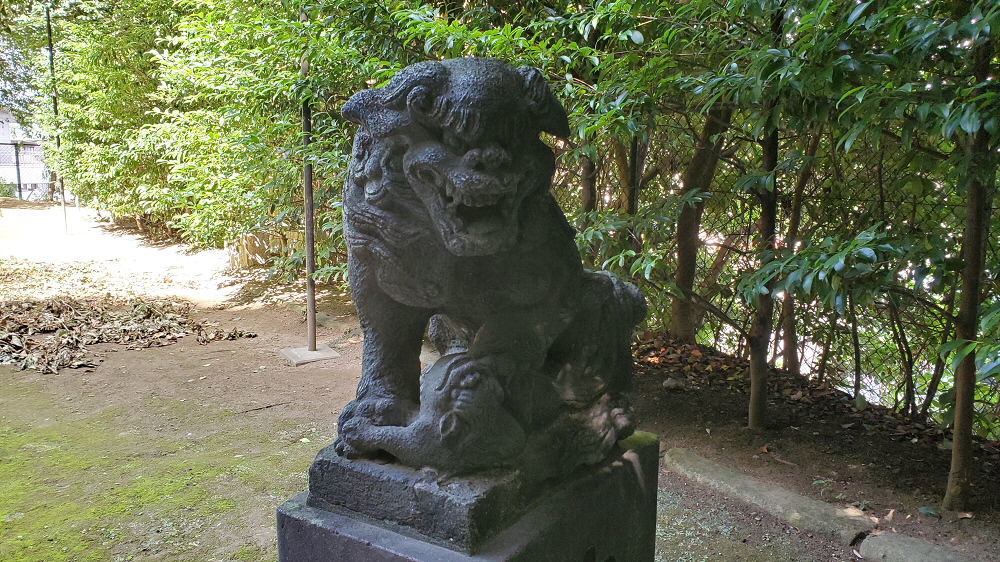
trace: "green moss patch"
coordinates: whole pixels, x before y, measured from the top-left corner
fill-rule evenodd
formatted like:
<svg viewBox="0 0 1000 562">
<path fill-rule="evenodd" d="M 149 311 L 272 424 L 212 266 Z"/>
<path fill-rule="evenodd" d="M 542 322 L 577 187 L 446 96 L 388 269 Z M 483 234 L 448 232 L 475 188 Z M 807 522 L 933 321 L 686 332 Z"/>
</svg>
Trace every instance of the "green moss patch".
<svg viewBox="0 0 1000 562">
<path fill-rule="evenodd" d="M 273 556 L 272 544 L 246 544 L 246 535 L 261 535 L 261 526 L 270 529 L 275 504 L 305 486 L 304 474 L 315 453 L 316 443 L 301 443 L 303 429 L 290 420 L 264 435 L 250 433 L 222 411 L 169 400 L 146 403 L 138 426 L 134 413 L 122 408 L 75 415 L 62 408 L 59 398 L 5 376 L 0 379 L 0 560 L 8 562 L 125 560 L 170 557 L 197 549 L 216 559 L 257 560 Z M 240 542 L 232 542 L 232 534 L 252 525 Z M 167 422 L 175 429 L 169 433 L 160 430 Z"/>
</svg>

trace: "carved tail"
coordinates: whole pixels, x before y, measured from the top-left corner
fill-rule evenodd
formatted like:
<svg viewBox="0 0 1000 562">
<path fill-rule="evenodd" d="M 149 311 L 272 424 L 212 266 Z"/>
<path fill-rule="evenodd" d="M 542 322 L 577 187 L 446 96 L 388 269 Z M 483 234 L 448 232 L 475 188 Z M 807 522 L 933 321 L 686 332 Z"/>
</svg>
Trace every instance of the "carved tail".
<svg viewBox="0 0 1000 562">
<path fill-rule="evenodd" d="M 610 351 L 613 355 L 609 365 L 608 388 L 612 395 L 616 395 L 626 390 L 629 384 L 633 370 L 631 348 L 632 334 L 635 327 L 647 316 L 647 306 L 645 298 L 636 286 L 620 279 L 610 272 L 602 271 L 594 274 L 606 277 L 613 292 L 604 302 L 601 313 L 603 330 L 611 339 L 609 343 Z"/>
</svg>

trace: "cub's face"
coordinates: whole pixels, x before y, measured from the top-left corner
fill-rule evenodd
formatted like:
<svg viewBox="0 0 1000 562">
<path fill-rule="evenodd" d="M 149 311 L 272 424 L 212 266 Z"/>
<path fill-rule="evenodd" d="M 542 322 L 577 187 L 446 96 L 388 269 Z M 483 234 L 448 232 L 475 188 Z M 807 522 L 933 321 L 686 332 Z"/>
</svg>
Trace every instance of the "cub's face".
<svg viewBox="0 0 1000 562">
<path fill-rule="evenodd" d="M 447 250 L 456 256 L 486 256 L 509 249 L 515 244 L 519 233 L 520 210 L 528 196 L 547 185 L 551 174 L 551 153 L 539 140 L 528 138 L 515 139 L 482 138 L 466 141 L 445 131 L 439 135 L 432 134 L 410 145 L 403 158 L 403 169 L 407 182 L 424 204 Z"/>
</svg>

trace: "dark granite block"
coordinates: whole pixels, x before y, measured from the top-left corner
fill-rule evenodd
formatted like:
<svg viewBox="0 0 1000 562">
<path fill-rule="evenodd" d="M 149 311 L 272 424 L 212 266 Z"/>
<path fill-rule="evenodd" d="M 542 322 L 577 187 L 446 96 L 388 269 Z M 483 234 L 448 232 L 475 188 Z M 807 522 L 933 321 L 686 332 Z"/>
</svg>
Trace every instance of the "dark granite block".
<svg viewBox="0 0 1000 562">
<path fill-rule="evenodd" d="M 455 562 L 469 560 L 465 555 L 394 531 L 353 514 L 349 515 L 308 506 L 306 500 L 308 492 L 304 492 L 284 503 L 278 510 L 278 545 L 280 562 L 378 562 L 423 561 Z"/>
<path fill-rule="evenodd" d="M 345 509 L 408 531 L 414 531 L 433 541 L 453 549 L 471 551 L 522 513 L 530 502 L 530 492 L 515 471 L 496 472 L 439 481 L 434 475 L 397 464 L 384 464 L 363 460 L 349 460 L 337 455 L 331 445 L 320 452 L 310 470 L 308 505 L 329 510 Z"/>
<path fill-rule="evenodd" d="M 547 490 L 527 506 L 525 497 L 505 496 L 521 503 L 522 515 L 498 529 L 479 524 L 480 537 L 492 536 L 471 549 L 464 549 L 455 541 L 446 549 L 440 538 L 430 537 L 413 527 L 400 524 L 400 520 L 438 519 L 435 525 L 424 523 L 420 526 L 470 536 L 470 531 L 459 528 L 460 522 L 484 522 L 490 518 L 477 519 L 478 505 L 504 510 L 504 494 L 514 489 L 515 476 L 500 477 L 494 487 L 485 482 L 474 485 L 467 480 L 435 487 L 424 481 L 422 492 L 406 492 L 401 473 L 387 478 L 389 485 L 370 481 L 353 490 L 356 495 L 368 497 L 352 503 L 380 514 L 392 512 L 385 504 L 394 493 L 411 511 L 404 517 L 381 518 L 332 505 L 323 509 L 304 493 L 286 502 L 278 511 L 279 560 L 283 562 L 374 561 L 614 561 L 644 562 L 654 560 L 656 486 L 660 448 L 654 435 L 641 433 L 620 443 L 620 450 L 603 464 L 582 470 L 561 484 Z M 361 478 L 358 474 L 393 474 L 398 466 L 376 465 L 366 468 L 351 467 L 352 478 Z M 439 511 L 418 512 L 419 506 L 438 507 Z M 357 461 L 345 461 L 331 466 L 352 465 Z M 337 493 L 344 499 L 349 490 Z M 379 490 L 384 484 L 389 491 Z M 445 489 L 454 484 L 458 489 Z"/>
</svg>

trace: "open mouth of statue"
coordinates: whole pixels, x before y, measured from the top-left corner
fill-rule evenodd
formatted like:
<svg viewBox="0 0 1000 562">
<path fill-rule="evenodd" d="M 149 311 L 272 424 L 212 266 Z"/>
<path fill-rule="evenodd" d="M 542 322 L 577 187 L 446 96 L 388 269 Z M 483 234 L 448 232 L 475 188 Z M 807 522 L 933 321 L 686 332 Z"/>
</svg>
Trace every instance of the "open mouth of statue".
<svg viewBox="0 0 1000 562">
<path fill-rule="evenodd" d="M 477 236 L 489 235 L 504 228 L 510 217 L 512 206 L 512 196 L 500 194 L 462 194 L 457 198 L 451 196 L 445 197 L 446 208 L 455 228 L 456 233 Z"/>
</svg>

